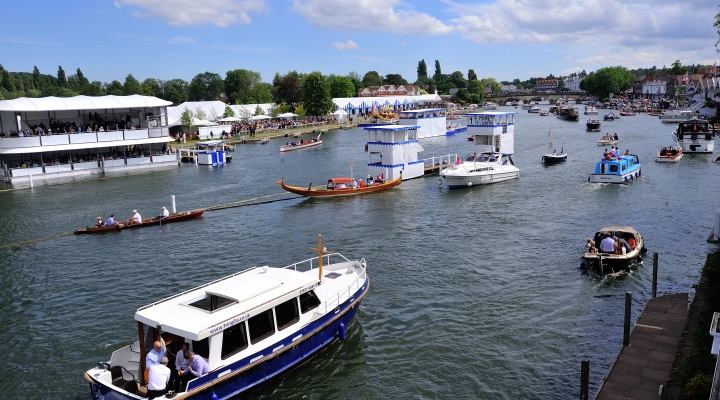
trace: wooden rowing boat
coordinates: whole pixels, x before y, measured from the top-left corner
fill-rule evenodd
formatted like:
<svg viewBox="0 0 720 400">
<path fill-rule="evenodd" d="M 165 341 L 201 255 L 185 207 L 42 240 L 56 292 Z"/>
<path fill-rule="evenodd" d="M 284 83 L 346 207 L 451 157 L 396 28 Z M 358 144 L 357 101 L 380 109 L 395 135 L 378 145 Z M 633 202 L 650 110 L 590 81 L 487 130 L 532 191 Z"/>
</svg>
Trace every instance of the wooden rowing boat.
<svg viewBox="0 0 720 400">
<path fill-rule="evenodd" d="M 156 218 L 143 219 L 141 223 L 130 224 L 128 223 L 121 223 L 111 226 L 89 227 L 88 228 L 75 230 L 74 234 L 81 234 L 102 233 L 112 231 L 150 226 L 156 226 L 169 223 L 183 221 L 189 219 L 200 217 L 204 213 L 203 209 L 198 211 L 193 211 L 173 214 L 168 217 L 163 219 L 160 221 Z"/>
<path fill-rule="evenodd" d="M 286 152 L 317 146 L 322 144 L 322 140 L 320 137 L 321 133 L 315 138 L 310 140 L 305 141 L 301 140 L 298 142 L 291 142 L 291 144 L 282 145 L 280 148 L 280 152 Z"/>
<path fill-rule="evenodd" d="M 376 192 L 384 190 L 400 185 L 402 178 L 402 173 L 401 176 L 393 180 L 361 186 L 359 185 L 354 188 L 346 184 L 353 182 L 351 178 L 332 178 L 328 180 L 327 187 L 312 187 L 312 184 L 307 188 L 286 185 L 283 178 L 276 184 L 280 184 L 284 190 L 303 196 L 312 197 L 325 197 L 346 196 L 359 194 Z M 339 184 L 344 184 L 349 187 L 343 187 L 341 188 L 335 187 Z"/>
</svg>

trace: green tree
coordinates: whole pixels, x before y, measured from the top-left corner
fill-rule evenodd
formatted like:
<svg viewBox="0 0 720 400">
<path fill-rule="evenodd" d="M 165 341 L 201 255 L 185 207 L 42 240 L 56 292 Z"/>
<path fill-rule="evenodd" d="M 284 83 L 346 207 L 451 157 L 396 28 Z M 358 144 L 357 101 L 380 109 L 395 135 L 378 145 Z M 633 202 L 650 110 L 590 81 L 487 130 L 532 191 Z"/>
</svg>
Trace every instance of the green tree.
<svg viewBox="0 0 720 400">
<path fill-rule="evenodd" d="M 273 80 L 273 98 L 276 104 L 285 103 L 293 107 L 300 103 L 302 99 L 302 82 L 303 76 L 296 71 L 291 71 L 284 75 L 276 74 Z"/>
<path fill-rule="evenodd" d="M 57 86 L 65 88 L 67 85 L 66 75 L 65 72 L 61 66 L 58 67 L 57 78 Z"/>
<path fill-rule="evenodd" d="M 33 79 L 35 83 L 35 88 L 40 90 L 42 89 L 41 80 L 41 75 L 38 67 L 36 66 L 34 66 L 33 73 Z"/>
<path fill-rule="evenodd" d="M 15 88 L 14 83 L 10 76 L 9 71 L 3 69 L 2 71 L 3 75 L 3 79 L 2 80 L 3 84 L 3 88 L 9 92 L 11 92 L 15 91 Z"/>
<path fill-rule="evenodd" d="M 489 87 L 491 89 L 491 93 L 494 94 L 499 94 L 501 89 L 501 86 L 499 82 L 498 82 L 493 78 L 485 78 L 480 80 L 481 83 L 483 88 Z"/>
<path fill-rule="evenodd" d="M 272 95 L 273 86 L 269 83 L 261 82 L 253 88 L 252 94 L 254 99 L 255 99 L 256 103 L 260 103 L 264 104 L 273 102 L 273 93 Z"/>
<path fill-rule="evenodd" d="M 477 80 L 477 76 L 474 70 L 475 69 L 469 69 L 468 72 L 468 76 L 467 80 L 470 81 Z"/>
<path fill-rule="evenodd" d="M 346 76 L 336 76 L 332 78 L 329 84 L 330 90 L 330 94 L 332 98 L 338 98 L 353 97 L 357 96 L 357 92 L 355 90 L 355 86 L 350 78 Z"/>
<path fill-rule="evenodd" d="M 442 73 L 440 64 L 439 60 L 435 60 L 435 72 L 433 76 L 433 79 L 437 82 L 441 81 L 442 80 L 441 75 L 442 77 Z"/>
<path fill-rule="evenodd" d="M 459 88 L 464 88 L 467 86 L 467 82 L 464 77 L 463 73 L 460 71 L 455 71 L 450 75 L 448 80 L 452 83 L 454 87 Z"/>
<path fill-rule="evenodd" d="M 89 83 L 89 84 L 85 86 L 83 94 L 90 96 L 100 96 L 104 94 L 105 94 L 102 83 L 99 81 L 94 81 Z"/>
<path fill-rule="evenodd" d="M 559 79 L 558 82 L 558 89 L 562 89 L 566 88 L 566 84 L 564 80 L 563 79 Z"/>
<path fill-rule="evenodd" d="M 680 75 L 683 73 L 683 69 L 681 64 L 679 60 L 674 61 L 671 68 L 668 72 L 671 75 Z"/>
<path fill-rule="evenodd" d="M 229 105 L 225 105 L 225 107 L 223 115 L 224 118 L 233 117 L 235 116 L 235 114 L 233 110 Z"/>
<path fill-rule="evenodd" d="M 141 89 L 140 82 L 130 74 L 128 74 L 125 79 L 123 87 L 124 94 L 126 95 L 141 94 Z"/>
<path fill-rule="evenodd" d="M 217 73 L 205 72 L 206 73 L 197 74 L 191 81 L 188 88 L 188 99 L 194 101 L 205 100 L 210 101 L 218 99 L 224 88 L 224 82 L 221 76 Z"/>
<path fill-rule="evenodd" d="M 379 73 L 378 72 L 373 70 L 374 71 L 368 71 L 363 77 L 362 82 L 364 86 L 364 87 L 373 86 L 378 86 L 382 85 L 382 79 Z"/>
<path fill-rule="evenodd" d="M 387 74 L 384 80 L 386 84 L 397 85 L 404 85 L 409 83 L 399 74 Z"/>
<path fill-rule="evenodd" d="M 426 78 L 428 77 L 427 72 L 427 66 L 423 58 L 422 60 L 418 62 L 417 73 L 417 77 L 419 81 L 422 78 Z"/>
<path fill-rule="evenodd" d="M 116 80 L 114 80 L 109 84 L 105 84 L 105 86 L 104 91 L 108 93 L 106 94 L 120 96 L 124 94 L 124 88 L 123 84 Z"/>
<path fill-rule="evenodd" d="M 182 113 L 180 118 L 182 126 L 186 128 L 187 133 L 190 134 L 191 127 L 193 126 L 194 115 L 186 106 L 184 110 Z"/>
<path fill-rule="evenodd" d="M 362 87 L 363 88 L 362 80 L 358 73 L 354 71 L 351 71 L 347 76 L 352 82 L 354 86 L 354 93 L 356 93 L 352 96 L 357 96 L 357 95 Z"/>
<path fill-rule="evenodd" d="M 606 67 L 590 73 L 580 82 L 580 88 L 586 91 L 591 95 L 602 99 L 609 97 L 609 93 L 617 94 L 632 87 L 636 78 L 635 75 L 624 67 L 617 66 L 615 67 Z"/>
<path fill-rule="evenodd" d="M 224 83 L 225 87 L 225 92 L 228 97 L 228 102 L 236 104 L 251 104 L 260 102 L 257 98 L 257 91 L 256 87 L 261 83 L 261 77 L 260 73 L 243 69 L 236 69 L 227 72 Z"/>
<path fill-rule="evenodd" d="M 196 110 L 194 114 L 198 120 L 205 120 L 207 117 L 206 113 L 198 106 L 197 108 L 196 106 Z"/>
<path fill-rule="evenodd" d="M 294 108 L 294 113 L 300 118 L 304 117 L 307 113 L 305 107 L 301 104 Z"/>
<path fill-rule="evenodd" d="M 266 114 L 265 113 L 264 111 L 258 104 L 255 109 L 254 115 L 257 116 Z"/>
<path fill-rule="evenodd" d="M 164 81 L 152 78 L 147 78 L 140 84 L 142 94 L 144 95 L 153 96 L 157 97 L 162 98 L 163 94 L 163 82 Z"/>
<path fill-rule="evenodd" d="M 319 116 L 326 115 L 335 110 L 336 107 L 332 100 L 328 83 L 321 73 L 318 71 L 313 71 L 304 78 L 303 85 L 303 103 L 304 107 L 310 115 Z"/>
<path fill-rule="evenodd" d="M 188 100 L 188 92 L 189 84 L 185 81 L 181 79 L 173 79 L 168 81 L 164 81 L 162 87 L 162 94 L 161 98 L 172 102 L 174 106 L 176 106 Z"/>
</svg>

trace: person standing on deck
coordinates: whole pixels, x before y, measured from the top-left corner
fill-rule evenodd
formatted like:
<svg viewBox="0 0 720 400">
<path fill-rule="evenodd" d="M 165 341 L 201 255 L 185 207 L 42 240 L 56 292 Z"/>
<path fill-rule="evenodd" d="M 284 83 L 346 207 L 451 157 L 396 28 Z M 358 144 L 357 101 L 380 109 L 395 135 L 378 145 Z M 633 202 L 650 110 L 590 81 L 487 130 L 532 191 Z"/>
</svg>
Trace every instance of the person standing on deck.
<svg viewBox="0 0 720 400">
<path fill-rule="evenodd" d="M 146 363 L 145 368 L 149 368 L 154 365 L 158 365 L 163 357 L 166 355 L 162 347 L 162 344 L 158 341 L 153 342 L 153 348 L 146 356 Z"/>
<path fill-rule="evenodd" d="M 167 366 L 168 358 L 163 356 L 160 360 L 158 364 L 149 367 L 147 392 L 149 400 L 163 396 L 167 391 L 167 386 L 171 373 L 170 369 Z"/>
</svg>

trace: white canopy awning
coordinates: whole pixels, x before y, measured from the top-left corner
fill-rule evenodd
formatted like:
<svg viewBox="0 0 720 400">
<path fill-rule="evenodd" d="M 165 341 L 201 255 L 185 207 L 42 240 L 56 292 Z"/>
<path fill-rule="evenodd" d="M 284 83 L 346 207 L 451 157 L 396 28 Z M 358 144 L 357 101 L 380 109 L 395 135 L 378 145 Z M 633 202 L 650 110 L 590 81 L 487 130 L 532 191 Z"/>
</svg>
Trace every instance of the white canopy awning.
<svg viewBox="0 0 720 400">
<path fill-rule="evenodd" d="M 232 122 L 241 121 L 241 119 L 237 117 L 232 116 L 223 118 L 216 120 L 219 122 Z"/>
<path fill-rule="evenodd" d="M 282 118 L 290 118 L 295 117 L 298 115 L 291 112 L 286 112 L 288 113 L 283 113 L 278 115 L 277 117 Z"/>
<path fill-rule="evenodd" d="M 196 126 L 208 126 L 212 125 L 212 123 L 206 120 L 196 119 L 198 118 L 193 118 L 193 125 Z"/>
<path fill-rule="evenodd" d="M 250 120 L 258 120 L 271 119 L 271 117 L 264 115 L 257 115 L 252 117 L 251 116 Z"/>
<path fill-rule="evenodd" d="M 162 107 L 171 106 L 173 103 L 151 96 L 132 95 L 130 96 L 119 96 L 110 95 L 97 97 L 89 96 L 79 96 L 64 98 L 54 97 L 32 98 L 21 98 L 10 100 L 4 100 L 0 101 L 0 111 L 14 111 L 18 112 L 80 110 L 113 109 L 141 108 L 154 107 Z"/>
</svg>

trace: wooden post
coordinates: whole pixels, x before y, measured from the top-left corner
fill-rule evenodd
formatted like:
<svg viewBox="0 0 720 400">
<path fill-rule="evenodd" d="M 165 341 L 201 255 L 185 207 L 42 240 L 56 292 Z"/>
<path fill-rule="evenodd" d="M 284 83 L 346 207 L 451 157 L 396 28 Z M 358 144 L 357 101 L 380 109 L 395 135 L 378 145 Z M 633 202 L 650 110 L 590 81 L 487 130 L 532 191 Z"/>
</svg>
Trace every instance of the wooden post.
<svg viewBox="0 0 720 400">
<path fill-rule="evenodd" d="M 625 309 L 624 326 L 623 343 L 624 348 L 629 345 L 630 331 L 631 304 L 632 300 L 632 292 L 626 292 L 625 297 Z"/>
<path fill-rule="evenodd" d="M 146 352 L 144 340 L 143 323 L 139 321 L 138 322 L 139 348 L 140 350 L 140 369 L 138 372 L 138 380 L 141 387 L 147 382 L 144 382 L 144 372 L 146 367 L 145 360 L 146 356 Z"/>
<path fill-rule="evenodd" d="M 658 254 L 656 251 L 653 256 L 653 266 L 652 287 L 652 298 L 655 298 L 657 293 L 657 284 L 658 262 Z"/>
<path fill-rule="evenodd" d="M 581 379 L 580 400 L 588 400 L 589 384 L 589 365 L 590 363 L 588 359 L 583 359 L 581 363 Z"/>
</svg>

